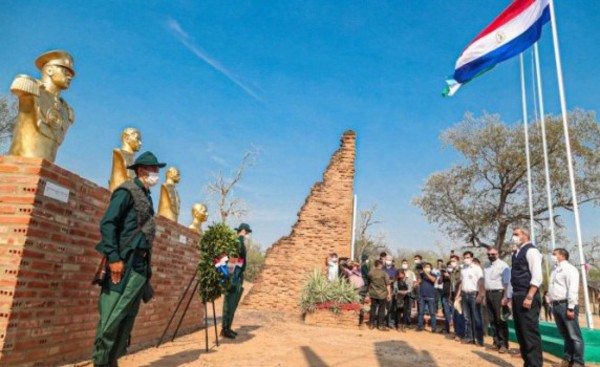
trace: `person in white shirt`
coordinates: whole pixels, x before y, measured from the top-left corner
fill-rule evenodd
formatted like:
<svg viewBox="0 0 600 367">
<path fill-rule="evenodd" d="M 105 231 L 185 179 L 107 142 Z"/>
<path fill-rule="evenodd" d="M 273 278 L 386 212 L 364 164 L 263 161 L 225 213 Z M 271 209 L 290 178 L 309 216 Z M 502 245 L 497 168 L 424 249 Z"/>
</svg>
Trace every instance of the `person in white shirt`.
<svg viewBox="0 0 600 367">
<path fill-rule="evenodd" d="M 338 277 L 339 273 L 339 269 L 338 258 L 336 253 L 331 253 L 326 259 L 326 264 L 328 271 L 328 275 L 327 277 L 330 282 L 335 280 Z"/>
<path fill-rule="evenodd" d="M 483 336 L 482 319 L 479 305 L 484 301 L 483 272 L 481 268 L 473 263 L 473 253 L 467 250 L 463 255 L 464 268 L 461 271 L 461 283 L 458 292 L 457 297 L 462 297 L 462 305 L 465 324 L 465 337 L 462 344 L 475 344 L 479 346 L 483 346 Z"/>
<path fill-rule="evenodd" d="M 539 288 L 543 281 L 542 270 L 542 257 L 539 251 L 530 240 L 528 230 L 522 227 L 518 227 L 513 230 L 512 243 L 518 246 L 512 257 L 511 284 L 507 297 L 502 300 L 502 305 L 512 304 L 514 324 L 515 331 L 520 348 L 521 355 L 524 361 L 524 366 L 533 367 L 539 367 L 543 366 L 542 345 L 539 329 L 539 318 L 542 301 Z"/>
<path fill-rule="evenodd" d="M 578 321 L 579 307 L 578 308 L 579 272 L 573 265 L 569 263 L 569 252 L 563 248 L 556 248 L 553 252 L 553 256 L 556 266 L 551 274 L 548 294 L 557 327 L 564 340 L 564 355 L 563 360 L 560 366 L 568 367 L 573 366 L 584 366 L 584 343 Z"/>
<path fill-rule="evenodd" d="M 490 247 L 487 252 L 489 263 L 486 264 L 483 270 L 484 276 L 485 297 L 486 301 L 489 320 L 494 328 L 493 345 L 489 349 L 495 350 L 501 353 L 508 353 L 508 323 L 501 318 L 502 308 L 501 302 L 503 298 L 507 296 L 508 287 L 510 283 L 510 269 L 507 263 L 500 259 L 498 250 L 494 247 Z"/>
</svg>

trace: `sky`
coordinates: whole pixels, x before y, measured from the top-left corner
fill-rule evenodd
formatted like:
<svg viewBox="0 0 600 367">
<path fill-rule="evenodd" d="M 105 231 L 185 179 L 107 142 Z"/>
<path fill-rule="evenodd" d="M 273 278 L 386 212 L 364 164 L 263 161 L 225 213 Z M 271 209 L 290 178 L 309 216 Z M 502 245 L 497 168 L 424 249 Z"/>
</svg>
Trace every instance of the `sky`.
<svg viewBox="0 0 600 367">
<path fill-rule="evenodd" d="M 429 0 L 423 1 L 211 1 L 180 0 L 166 1 L 52 1 L 8 0 L 0 14 L 0 95 L 8 95 L 10 83 L 18 73 L 40 76 L 32 63 L 39 54 L 52 49 L 65 49 L 73 55 L 77 75 L 63 96 L 75 111 L 76 120 L 59 151 L 56 163 L 105 187 L 110 174 L 112 149 L 119 146 L 122 129 L 136 126 L 142 133 L 144 150 L 152 150 L 160 159 L 181 169 L 182 181 L 178 187 L 182 201 L 180 223 L 189 224 L 192 203 L 208 201 L 205 187 L 216 171 L 237 168 L 245 151 L 254 146 L 260 149 L 255 166 L 249 169 L 234 194 L 245 199 L 250 210 L 245 220 L 254 228 L 254 240 L 266 247 L 288 234 L 312 185 L 320 180 L 344 130 L 353 129 L 358 133 L 355 188 L 359 210 L 377 205 L 376 217 L 382 222 L 373 231 L 385 235 L 392 249 L 413 246 L 433 250 L 437 244 L 456 246 L 410 203 L 431 173 L 449 168 L 459 157 L 450 149 L 443 149 L 438 135 L 461 120 L 466 111 L 500 113 L 506 122 L 513 123 L 522 119 L 518 59 L 509 60 L 460 90 L 453 98 L 441 98 L 441 91 L 462 49 L 510 2 L 506 1 Z M 600 1 L 556 0 L 557 18 L 568 108 L 599 109 Z M 550 26 L 545 26 L 540 43 L 545 108 L 548 113 L 560 113 Z M 598 209 L 586 208 L 581 212 L 585 240 L 598 235 Z M 573 233 L 572 217 L 565 215 L 568 235 Z M 531 55 L 526 52 L 526 64 L 530 73 Z M 217 218 L 213 209 L 209 222 Z M 155 205 L 159 190 L 154 189 Z"/>
</svg>

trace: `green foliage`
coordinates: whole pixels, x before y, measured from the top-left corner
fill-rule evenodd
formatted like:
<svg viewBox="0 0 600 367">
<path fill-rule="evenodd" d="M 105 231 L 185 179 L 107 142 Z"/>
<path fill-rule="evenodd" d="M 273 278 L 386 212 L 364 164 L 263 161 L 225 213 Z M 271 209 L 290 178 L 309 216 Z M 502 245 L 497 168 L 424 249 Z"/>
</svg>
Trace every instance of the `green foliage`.
<svg viewBox="0 0 600 367">
<path fill-rule="evenodd" d="M 335 281 L 329 282 L 322 273 L 321 269 L 317 268 L 306 278 L 306 283 L 302 291 L 300 299 L 300 306 L 303 313 L 313 312 L 316 308 L 317 304 L 329 302 L 332 302 L 331 310 L 335 312 L 339 311 L 339 304 L 359 303 L 360 297 L 358 293 L 346 279 L 337 277 Z"/>
<path fill-rule="evenodd" d="M 262 251 L 259 243 L 253 241 L 249 241 L 246 243 L 247 247 L 246 267 L 244 275 L 245 279 L 250 282 L 254 281 L 260 272 L 264 264 L 265 258 L 264 252 Z"/>
<path fill-rule="evenodd" d="M 225 253 L 230 257 L 238 254 L 238 250 L 239 242 L 236 233 L 226 225 L 222 223 L 209 226 L 208 230 L 204 233 L 199 244 L 199 249 L 201 252 L 201 257 L 198 265 L 199 281 L 199 292 L 203 302 L 211 302 L 218 298 L 223 294 L 230 283 L 230 279 L 225 279 L 222 273 L 217 272 L 214 263 L 214 259 Z"/>
<path fill-rule="evenodd" d="M 9 147 L 13 132 L 16 123 L 17 111 L 17 103 L 15 99 L 11 96 L 0 96 L 0 154 L 3 154 L 7 152 Z"/>
<path fill-rule="evenodd" d="M 453 239 L 471 242 L 477 246 L 495 246 L 502 255 L 510 254 L 510 246 L 506 240 L 511 235 L 509 228 L 514 225 L 529 225 L 530 219 L 527 196 L 527 168 L 525 155 L 524 129 L 521 123 L 511 125 L 503 122 L 498 114 L 485 114 L 478 118 L 468 113 L 462 122 L 444 132 L 441 137 L 444 144 L 454 149 L 461 157 L 447 170 L 433 173 L 424 185 L 421 196 L 412 201 L 419 207 L 430 222 L 438 225 L 440 230 Z M 573 154 L 578 199 L 580 204 L 591 203 L 600 204 L 600 127 L 594 113 L 576 110 L 568 114 L 572 150 Z M 552 186 L 552 205 L 557 210 L 572 210 L 573 204 L 565 154 L 565 144 L 561 116 L 546 116 L 549 168 Z M 556 221 L 559 235 L 562 226 L 559 218 L 548 218 L 548 205 L 546 199 L 544 165 L 539 121 L 535 121 L 528 127 L 532 170 L 534 215 L 536 223 L 536 234 L 543 233 L 542 228 L 548 226 L 550 220 Z M 548 242 L 536 235 L 536 243 Z"/>
</svg>

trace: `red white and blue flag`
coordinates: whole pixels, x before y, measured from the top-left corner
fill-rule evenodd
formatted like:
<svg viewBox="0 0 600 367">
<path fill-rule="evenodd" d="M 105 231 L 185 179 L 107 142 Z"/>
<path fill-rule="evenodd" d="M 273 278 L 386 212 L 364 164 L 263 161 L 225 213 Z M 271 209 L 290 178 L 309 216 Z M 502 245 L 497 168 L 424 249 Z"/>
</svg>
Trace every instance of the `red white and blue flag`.
<svg viewBox="0 0 600 367">
<path fill-rule="evenodd" d="M 497 64 L 515 56 L 532 46 L 540 38 L 543 25 L 550 20 L 549 0 L 516 0 L 508 7 L 468 45 L 457 60 L 454 74 L 452 79 L 446 81 L 448 85 L 443 92 L 443 96 L 451 96 L 464 84 L 493 68 Z"/>
</svg>

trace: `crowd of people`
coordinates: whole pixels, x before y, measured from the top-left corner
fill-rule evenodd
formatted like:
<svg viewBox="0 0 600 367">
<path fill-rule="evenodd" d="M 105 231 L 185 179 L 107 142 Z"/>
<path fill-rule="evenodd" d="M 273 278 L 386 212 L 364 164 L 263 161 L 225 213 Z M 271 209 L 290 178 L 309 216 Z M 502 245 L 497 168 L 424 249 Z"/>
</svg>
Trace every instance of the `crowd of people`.
<svg viewBox="0 0 600 367">
<path fill-rule="evenodd" d="M 540 311 L 543 305 L 547 307 L 564 339 L 564 356 L 560 367 L 584 366 L 584 344 L 578 321 L 578 308 L 579 272 L 569 261 L 569 253 L 564 247 L 553 250 L 554 267 L 544 297 L 541 297 L 542 277 L 542 255 L 529 238 L 529 231 L 524 228 L 515 228 L 513 232 L 511 266 L 501 259 L 498 250 L 493 247 L 487 248 L 487 261 L 484 265 L 471 251 L 466 251 L 460 256 L 452 252 L 448 260 L 438 259 L 435 264 L 423 260 L 419 254 L 410 259 L 394 259 L 385 252 L 380 253 L 378 259 L 370 259 L 367 254 L 363 254 L 360 263 L 331 253 L 326 260 L 329 281 L 343 276 L 357 289 L 365 304 L 370 305 L 367 324 L 369 328 L 387 332 L 394 329 L 405 333 L 409 328 L 421 333 L 426 330 L 426 314 L 429 314 L 429 330 L 461 343 L 484 347 L 484 338 L 489 328 L 492 339 L 486 348 L 501 354 L 509 353 L 509 339 L 508 320 L 512 316 L 521 356 L 526 367 L 543 366 L 541 337 L 539 331 Z M 444 321 L 438 325 L 438 309 Z M 359 322 L 364 322 L 362 313 Z"/>
</svg>

